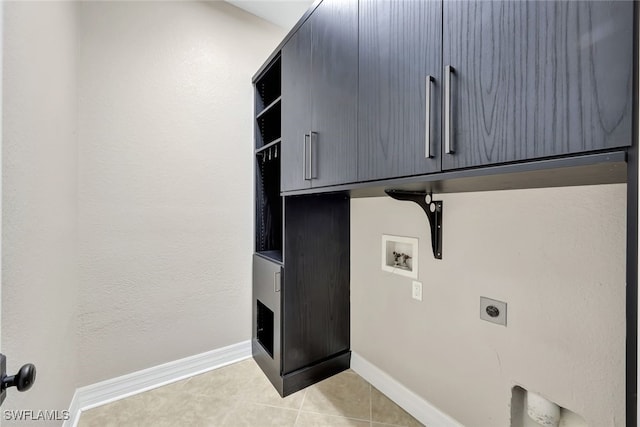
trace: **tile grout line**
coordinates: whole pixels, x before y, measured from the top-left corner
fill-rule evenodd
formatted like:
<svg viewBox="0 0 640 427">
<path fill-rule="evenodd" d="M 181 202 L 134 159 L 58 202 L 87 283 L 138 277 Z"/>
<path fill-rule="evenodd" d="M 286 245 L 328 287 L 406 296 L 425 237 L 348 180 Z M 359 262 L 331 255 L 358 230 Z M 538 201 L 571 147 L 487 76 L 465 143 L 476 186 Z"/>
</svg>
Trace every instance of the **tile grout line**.
<svg viewBox="0 0 640 427">
<path fill-rule="evenodd" d="M 304 392 L 300 406 L 295 420 L 294 425 L 295 426 L 297 425 L 300 414 L 305 401 L 307 392 L 308 392 L 308 388 L 307 387 L 304 391 Z"/>
<path fill-rule="evenodd" d="M 328 417 L 332 417 L 346 419 L 350 420 L 367 422 L 371 420 L 360 418 L 349 416 L 336 414 L 332 414 L 314 411 L 305 410 L 301 410 L 300 412 L 309 414 L 326 416 Z M 402 426 L 393 426 L 396 427 L 404 427 Z"/>
<path fill-rule="evenodd" d="M 273 404 L 264 403 L 250 400 L 246 400 L 246 404 L 247 403 L 254 405 L 271 408 L 283 410 L 288 411 L 294 411 L 298 413 L 299 409 L 292 408 L 290 407 L 280 406 Z"/>
</svg>

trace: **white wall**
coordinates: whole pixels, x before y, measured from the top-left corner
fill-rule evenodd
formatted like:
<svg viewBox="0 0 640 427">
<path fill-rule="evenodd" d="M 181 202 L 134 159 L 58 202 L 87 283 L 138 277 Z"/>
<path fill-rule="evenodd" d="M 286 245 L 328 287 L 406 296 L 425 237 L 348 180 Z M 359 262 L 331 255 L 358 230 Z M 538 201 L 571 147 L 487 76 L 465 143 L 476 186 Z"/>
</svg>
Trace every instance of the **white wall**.
<svg viewBox="0 0 640 427">
<path fill-rule="evenodd" d="M 249 339 L 253 208 L 252 165 L 252 76 L 283 37 L 285 31 L 223 2 L 83 2 L 80 7 L 79 46 L 79 209 L 81 286 L 80 295 L 80 385 L 84 385 Z"/>
<path fill-rule="evenodd" d="M 625 426 L 625 281 L 626 185 L 600 186 L 438 195 L 444 202 L 443 260 L 433 259 L 426 216 L 416 205 L 387 198 L 356 199 L 351 201 L 351 268 L 352 350 L 382 369 L 404 385 L 468 427 L 509 426 L 511 387 L 516 384 L 537 392 L 584 417 L 590 426 Z M 423 282 L 423 303 L 411 299 L 411 279 L 380 271 L 380 242 L 382 233 L 419 237 L 419 280 Z M 485 296 L 508 302 L 508 328 L 479 320 L 479 296 Z"/>
<path fill-rule="evenodd" d="M 22 364 L 33 361 L 38 371 L 35 386 L 25 394 L 10 388 L 3 409 L 63 410 L 67 408 L 76 385 L 77 353 L 77 283 L 75 246 L 76 236 L 77 147 L 76 132 L 76 7 L 71 2 L 5 2 L 4 7 L 3 68 L 2 199 L 3 212 L 2 253 L 2 352 L 7 355 L 9 374 L 15 373 Z"/>
</svg>

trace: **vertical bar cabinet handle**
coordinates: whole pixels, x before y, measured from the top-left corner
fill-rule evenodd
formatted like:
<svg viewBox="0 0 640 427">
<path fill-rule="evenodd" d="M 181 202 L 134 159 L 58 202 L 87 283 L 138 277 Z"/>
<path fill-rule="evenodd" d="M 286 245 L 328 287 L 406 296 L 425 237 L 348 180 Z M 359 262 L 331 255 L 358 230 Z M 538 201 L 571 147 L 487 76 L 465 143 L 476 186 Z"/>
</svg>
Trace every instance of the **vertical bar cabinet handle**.
<svg viewBox="0 0 640 427">
<path fill-rule="evenodd" d="M 317 140 L 317 137 L 318 133 L 313 131 L 310 131 L 310 145 L 309 143 L 310 150 L 309 148 L 310 153 L 309 168 L 310 172 L 309 177 L 310 175 L 310 179 L 316 179 L 317 177 L 314 172 L 313 163 L 314 157 L 313 159 L 314 149 L 314 136 L 315 134 Z"/>
<path fill-rule="evenodd" d="M 274 273 L 274 292 L 280 292 L 281 288 L 281 272 L 279 271 Z"/>
<path fill-rule="evenodd" d="M 444 130 L 445 154 L 451 154 L 455 153 L 452 131 L 452 111 L 451 88 L 451 76 L 455 73 L 455 69 L 450 65 L 445 66 L 444 87 Z"/>
<path fill-rule="evenodd" d="M 307 170 L 307 159 L 308 155 L 307 148 L 307 139 L 309 136 L 309 134 L 305 133 L 303 139 L 303 177 L 304 181 L 309 180 Z"/>
<path fill-rule="evenodd" d="M 427 75 L 425 85 L 425 125 L 425 158 L 429 158 L 433 157 L 431 153 L 431 106 L 432 102 L 431 97 L 431 86 L 434 79 L 431 75 Z"/>
</svg>

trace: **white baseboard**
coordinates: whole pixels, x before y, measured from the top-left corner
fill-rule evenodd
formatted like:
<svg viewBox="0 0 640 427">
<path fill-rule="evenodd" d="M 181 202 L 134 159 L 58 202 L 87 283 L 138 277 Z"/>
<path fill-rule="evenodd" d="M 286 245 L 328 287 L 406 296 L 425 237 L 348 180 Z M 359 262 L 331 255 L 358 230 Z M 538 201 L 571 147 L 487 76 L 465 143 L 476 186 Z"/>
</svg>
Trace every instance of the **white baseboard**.
<svg viewBox="0 0 640 427">
<path fill-rule="evenodd" d="M 245 341 L 232 345 L 167 363 L 87 386 L 76 389 L 69 409 L 70 419 L 64 422 L 63 427 L 76 427 L 82 411 L 96 407 L 171 383 L 227 365 L 246 359 L 251 357 L 251 341 Z"/>
<path fill-rule="evenodd" d="M 356 353 L 352 351 L 351 360 L 351 369 L 383 393 L 415 418 L 422 423 L 430 427 L 464 427 L 464 426 L 404 386 L 389 375 Z"/>
</svg>

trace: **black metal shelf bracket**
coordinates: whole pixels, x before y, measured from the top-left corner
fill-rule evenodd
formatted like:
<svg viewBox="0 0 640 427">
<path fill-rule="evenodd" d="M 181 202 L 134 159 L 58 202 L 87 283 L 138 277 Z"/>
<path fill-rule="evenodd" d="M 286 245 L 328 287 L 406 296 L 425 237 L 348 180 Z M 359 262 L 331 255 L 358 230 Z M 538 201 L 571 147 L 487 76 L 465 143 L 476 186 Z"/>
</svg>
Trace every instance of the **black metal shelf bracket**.
<svg viewBox="0 0 640 427">
<path fill-rule="evenodd" d="M 410 191 L 387 189 L 384 192 L 391 198 L 402 201 L 411 201 L 416 203 L 423 209 L 427 216 L 431 231 L 431 240 L 434 257 L 437 259 L 442 259 L 442 218 L 443 202 L 433 200 L 431 192 Z"/>
</svg>

